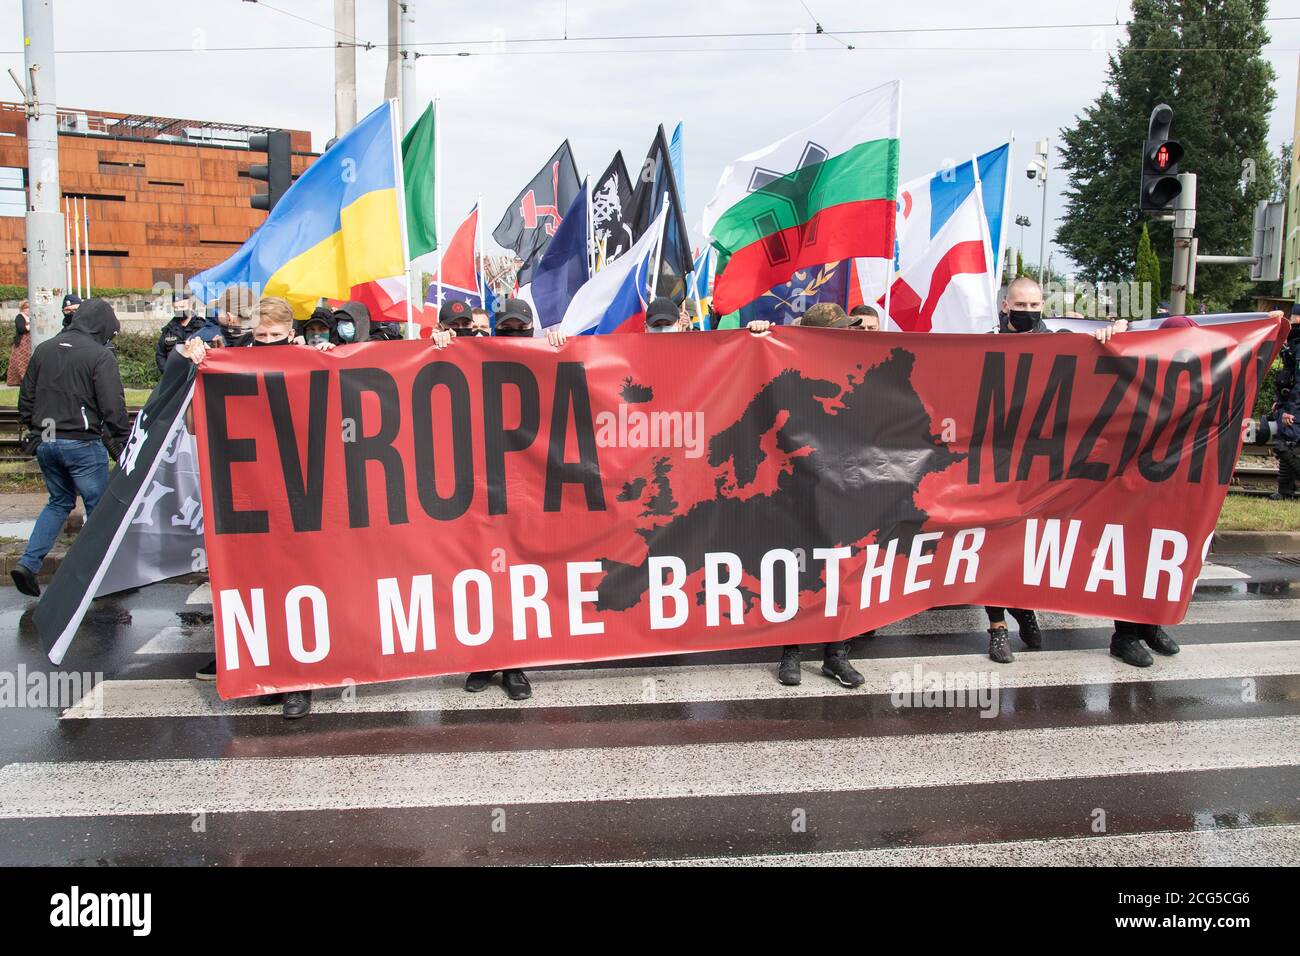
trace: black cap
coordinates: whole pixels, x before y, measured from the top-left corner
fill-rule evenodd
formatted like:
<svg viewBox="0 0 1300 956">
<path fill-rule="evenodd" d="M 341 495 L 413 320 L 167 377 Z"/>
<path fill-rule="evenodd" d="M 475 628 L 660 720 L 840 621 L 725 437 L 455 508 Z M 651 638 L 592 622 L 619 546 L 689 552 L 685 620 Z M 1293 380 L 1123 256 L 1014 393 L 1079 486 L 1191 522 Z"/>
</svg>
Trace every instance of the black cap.
<svg viewBox="0 0 1300 956">
<path fill-rule="evenodd" d="M 83 300 L 76 294 L 69 293 L 64 296 L 62 302 L 62 308 L 66 308 L 71 305 L 80 306 Z"/>
<path fill-rule="evenodd" d="M 671 298 L 661 296 L 653 299 L 648 306 L 646 313 L 646 325 L 665 324 L 654 320 L 666 317 L 675 324 L 679 319 L 679 309 Z"/>
<path fill-rule="evenodd" d="M 464 302 L 460 300 L 448 300 L 443 303 L 439 309 L 438 318 L 440 324 L 449 324 L 458 320 L 468 320 L 471 315 L 470 307 Z"/>
<path fill-rule="evenodd" d="M 530 325 L 533 323 L 533 311 L 528 302 L 519 298 L 509 297 L 504 300 L 501 310 L 498 314 L 497 319 L 498 323 L 511 319 L 517 320 Z"/>
</svg>

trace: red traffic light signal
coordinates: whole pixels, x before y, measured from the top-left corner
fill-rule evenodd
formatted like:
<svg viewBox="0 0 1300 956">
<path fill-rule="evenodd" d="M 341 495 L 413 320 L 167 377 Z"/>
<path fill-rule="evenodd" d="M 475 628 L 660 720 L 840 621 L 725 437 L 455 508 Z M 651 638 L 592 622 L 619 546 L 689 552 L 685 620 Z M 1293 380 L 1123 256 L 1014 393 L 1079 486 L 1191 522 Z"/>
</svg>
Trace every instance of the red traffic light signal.
<svg viewBox="0 0 1300 956">
<path fill-rule="evenodd" d="M 1180 143 L 1169 138 L 1173 112 L 1167 104 L 1160 104 L 1151 112 L 1148 134 L 1143 150 L 1143 167 L 1141 171 L 1140 198 L 1140 211 L 1166 213 L 1182 190 L 1178 177 L 1178 165 L 1183 156 L 1183 149 Z"/>
</svg>

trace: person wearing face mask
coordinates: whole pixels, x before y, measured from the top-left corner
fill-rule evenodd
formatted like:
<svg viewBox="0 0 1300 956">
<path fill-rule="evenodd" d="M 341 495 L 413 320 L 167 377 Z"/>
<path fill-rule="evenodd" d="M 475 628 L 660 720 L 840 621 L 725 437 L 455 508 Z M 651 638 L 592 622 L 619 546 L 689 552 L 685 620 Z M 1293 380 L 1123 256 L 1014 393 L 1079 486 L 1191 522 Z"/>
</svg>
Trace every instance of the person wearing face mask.
<svg viewBox="0 0 1300 956">
<path fill-rule="evenodd" d="M 333 340 L 335 345 L 344 345 L 368 342 L 371 336 L 371 321 L 368 307 L 360 302 L 354 300 L 347 302 L 333 313 L 335 322 Z"/>
<path fill-rule="evenodd" d="M 160 332 L 155 354 L 156 364 L 160 373 L 164 370 L 166 362 L 172 350 L 193 335 L 197 334 L 205 322 L 200 310 L 196 310 L 194 301 L 187 297 L 179 297 L 174 300 L 173 316 Z"/>
<path fill-rule="evenodd" d="M 325 343 L 330 343 L 333 337 L 336 321 L 333 311 L 327 307 L 317 307 L 307 321 L 302 324 L 300 332 L 303 344 L 315 346 Z"/>
<path fill-rule="evenodd" d="M 534 338 L 533 313 L 530 305 L 522 299 L 510 297 L 504 300 L 496 322 L 496 337 Z M 523 669 L 508 669 L 501 671 L 501 685 L 511 700 L 522 701 L 531 697 L 531 685 Z M 481 671 L 468 674 L 463 688 L 469 693 L 479 693 L 486 689 L 491 683 L 497 671 Z M 546 337 L 551 346 L 558 347 L 565 343 L 565 335 L 555 328 L 547 331 Z M 469 309 L 465 308 L 466 331 L 462 332 L 456 325 L 442 327 L 441 332 L 455 331 L 456 336 L 475 334 L 469 330 Z M 444 309 L 451 303 L 444 303 Z"/>
<path fill-rule="evenodd" d="M 1042 319 L 1043 293 L 1038 283 L 1030 277 L 1019 277 L 1008 285 L 1001 306 L 999 326 L 996 332 L 1003 334 L 1019 334 L 1052 332 Z M 1005 617 L 1008 612 L 1019 623 L 1021 641 L 1031 649 L 1042 648 L 1042 636 L 1035 612 L 1027 609 L 986 606 L 985 610 L 989 621 L 989 658 L 998 663 L 1012 663 L 1015 659 L 1010 647 Z M 1092 334 L 1103 345 L 1116 333 L 1127 330 L 1126 320 L 1117 320 L 1110 326 Z"/>
<path fill-rule="evenodd" d="M 471 318 L 470 335 L 474 336 L 483 337 L 491 335 L 491 323 L 489 314 L 487 310 L 481 307 L 475 307 L 471 309 Z"/>
<path fill-rule="evenodd" d="M 440 328 L 455 335 L 469 335 L 472 327 L 472 315 L 470 307 L 461 300 L 449 299 L 439 307 L 438 318 Z"/>
<path fill-rule="evenodd" d="M 258 301 L 250 288 L 243 286 L 229 286 L 210 305 L 210 314 L 202 325 L 186 339 L 186 343 L 196 338 L 208 347 L 237 347 L 249 345 L 252 340 L 252 331 L 255 324 L 254 309 Z"/>
<path fill-rule="evenodd" d="M 1269 496 L 1271 500 L 1289 500 L 1297 497 L 1297 481 L 1300 477 L 1300 390 L 1297 386 L 1297 360 L 1300 355 L 1300 302 L 1291 308 L 1289 335 L 1279 355 L 1282 365 L 1275 378 L 1275 387 L 1277 398 L 1269 417 L 1276 422 L 1272 445 L 1279 464 L 1278 490 Z"/>
<path fill-rule="evenodd" d="M 646 331 L 650 333 L 668 333 L 688 330 L 690 326 L 690 320 L 684 311 L 679 309 L 671 298 L 661 296 L 653 299 L 647 307 L 645 319 Z"/>
<path fill-rule="evenodd" d="M 76 294 L 69 293 L 64 296 L 62 302 L 63 328 L 68 328 L 76 312 L 81 305 L 83 300 Z"/>
</svg>

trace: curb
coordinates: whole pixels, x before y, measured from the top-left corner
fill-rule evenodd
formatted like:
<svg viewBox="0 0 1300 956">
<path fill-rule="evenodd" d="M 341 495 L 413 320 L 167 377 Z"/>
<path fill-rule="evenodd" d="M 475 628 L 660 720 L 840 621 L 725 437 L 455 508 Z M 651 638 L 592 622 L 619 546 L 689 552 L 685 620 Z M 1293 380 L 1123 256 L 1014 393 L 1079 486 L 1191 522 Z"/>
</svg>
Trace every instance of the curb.
<svg viewBox="0 0 1300 956">
<path fill-rule="evenodd" d="M 1222 531 L 1215 534 L 1210 552 L 1217 554 L 1246 554 L 1250 553 L 1271 554 L 1300 554 L 1300 532 L 1234 531 Z"/>
</svg>

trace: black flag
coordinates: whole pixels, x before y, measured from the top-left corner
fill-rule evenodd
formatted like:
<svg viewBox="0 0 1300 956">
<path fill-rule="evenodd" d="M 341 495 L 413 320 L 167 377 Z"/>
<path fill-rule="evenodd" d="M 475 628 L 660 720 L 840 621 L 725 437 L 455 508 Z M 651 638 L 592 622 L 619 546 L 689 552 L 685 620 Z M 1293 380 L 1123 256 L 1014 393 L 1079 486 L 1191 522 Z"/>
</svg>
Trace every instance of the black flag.
<svg viewBox="0 0 1300 956">
<path fill-rule="evenodd" d="M 523 261 L 519 276 L 520 285 L 531 280 L 532 271 L 580 189 L 580 183 L 570 147 L 567 139 L 512 203 L 493 232 L 493 237 L 502 247 L 514 250 Z"/>
<path fill-rule="evenodd" d="M 33 617 L 43 646 L 52 662 L 59 665 L 93 597 L 205 568 L 203 548 L 202 515 L 194 466 L 193 441 L 184 428 L 183 414 L 192 394 L 195 366 L 182 355 L 173 351 L 160 382 L 136 418 L 120 462 L 100 500 L 41 597 Z"/>
<path fill-rule="evenodd" d="M 592 231 L 598 249 L 603 249 L 603 258 L 605 262 L 611 261 L 631 247 L 634 241 L 630 219 L 632 188 L 622 154 L 618 151 L 609 166 L 594 184 L 592 192 Z"/>
<path fill-rule="evenodd" d="M 682 204 L 673 172 L 664 128 L 660 124 L 642 168 L 634 174 L 635 185 L 630 204 L 630 219 L 634 237 L 639 238 L 657 218 L 662 209 L 665 195 L 669 198 L 670 209 L 665 229 L 658 276 L 655 283 L 656 294 L 669 297 L 680 304 L 686 295 L 685 281 L 692 268 L 693 264 Z"/>
</svg>

